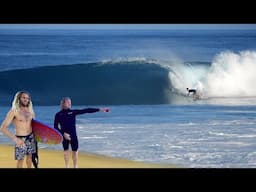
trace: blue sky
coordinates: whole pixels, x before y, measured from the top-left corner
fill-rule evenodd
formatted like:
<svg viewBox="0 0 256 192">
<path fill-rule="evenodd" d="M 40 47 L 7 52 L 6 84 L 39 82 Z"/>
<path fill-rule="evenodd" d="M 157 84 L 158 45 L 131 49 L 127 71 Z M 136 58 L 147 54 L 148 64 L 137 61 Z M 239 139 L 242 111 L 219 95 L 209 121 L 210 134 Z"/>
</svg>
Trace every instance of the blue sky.
<svg viewBox="0 0 256 192">
<path fill-rule="evenodd" d="M 0 24 L 0 29 L 152 29 L 190 29 L 188 30 L 197 29 L 235 29 L 233 30 L 240 29 L 256 29 L 256 24 Z"/>
</svg>

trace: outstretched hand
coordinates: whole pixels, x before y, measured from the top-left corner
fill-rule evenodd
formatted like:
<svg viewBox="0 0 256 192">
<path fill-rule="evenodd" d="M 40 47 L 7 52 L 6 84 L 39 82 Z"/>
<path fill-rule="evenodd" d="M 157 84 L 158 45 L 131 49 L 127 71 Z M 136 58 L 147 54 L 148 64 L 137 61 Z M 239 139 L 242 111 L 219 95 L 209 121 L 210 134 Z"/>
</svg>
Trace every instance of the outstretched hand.
<svg viewBox="0 0 256 192">
<path fill-rule="evenodd" d="M 111 110 L 108 108 L 101 108 L 101 111 L 104 112 L 109 112 Z"/>
</svg>

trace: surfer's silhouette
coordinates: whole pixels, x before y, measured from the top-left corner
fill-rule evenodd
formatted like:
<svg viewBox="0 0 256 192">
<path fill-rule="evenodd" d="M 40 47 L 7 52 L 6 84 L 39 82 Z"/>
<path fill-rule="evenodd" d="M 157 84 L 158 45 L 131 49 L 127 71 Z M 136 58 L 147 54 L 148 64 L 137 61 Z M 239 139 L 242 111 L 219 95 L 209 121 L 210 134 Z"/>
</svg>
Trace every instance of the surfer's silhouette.
<svg viewBox="0 0 256 192">
<path fill-rule="evenodd" d="M 196 94 L 196 89 L 192 89 L 186 88 L 188 92 L 187 96 L 189 96 L 191 92 L 192 93 L 194 97 Z"/>
</svg>

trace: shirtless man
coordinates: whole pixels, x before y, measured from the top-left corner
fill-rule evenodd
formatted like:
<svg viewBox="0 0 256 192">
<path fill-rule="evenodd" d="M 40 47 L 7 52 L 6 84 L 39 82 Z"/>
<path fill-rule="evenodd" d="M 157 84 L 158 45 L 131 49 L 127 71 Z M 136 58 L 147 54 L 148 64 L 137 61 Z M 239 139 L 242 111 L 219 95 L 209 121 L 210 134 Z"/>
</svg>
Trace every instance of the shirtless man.
<svg viewBox="0 0 256 192">
<path fill-rule="evenodd" d="M 24 91 L 19 91 L 21 92 L 17 92 L 15 96 L 12 104 L 12 108 L 10 110 L 7 114 L 5 119 L 2 123 L 0 130 L 3 134 L 7 136 L 15 142 L 15 160 L 17 160 L 17 168 L 22 168 L 25 157 L 26 155 L 26 164 L 28 168 L 32 168 L 32 153 L 36 153 L 36 145 L 34 137 L 32 131 L 31 122 L 35 115 L 33 111 L 32 103 L 30 99 L 30 95 L 28 92 Z M 15 135 L 11 133 L 8 129 L 8 127 L 12 122 L 15 128 Z"/>
</svg>

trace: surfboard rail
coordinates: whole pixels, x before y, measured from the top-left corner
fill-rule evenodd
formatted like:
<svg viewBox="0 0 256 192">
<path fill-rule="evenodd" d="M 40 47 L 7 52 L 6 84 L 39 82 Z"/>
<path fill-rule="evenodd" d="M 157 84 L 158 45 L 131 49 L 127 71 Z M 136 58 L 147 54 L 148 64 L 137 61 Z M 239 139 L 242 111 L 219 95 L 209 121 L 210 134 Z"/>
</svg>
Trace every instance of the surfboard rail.
<svg viewBox="0 0 256 192">
<path fill-rule="evenodd" d="M 63 137 L 61 133 L 57 130 L 54 128 L 39 121 L 34 119 L 32 119 L 32 128 L 34 136 L 37 142 L 39 142 L 47 144 L 59 144 L 63 141 Z"/>
</svg>

